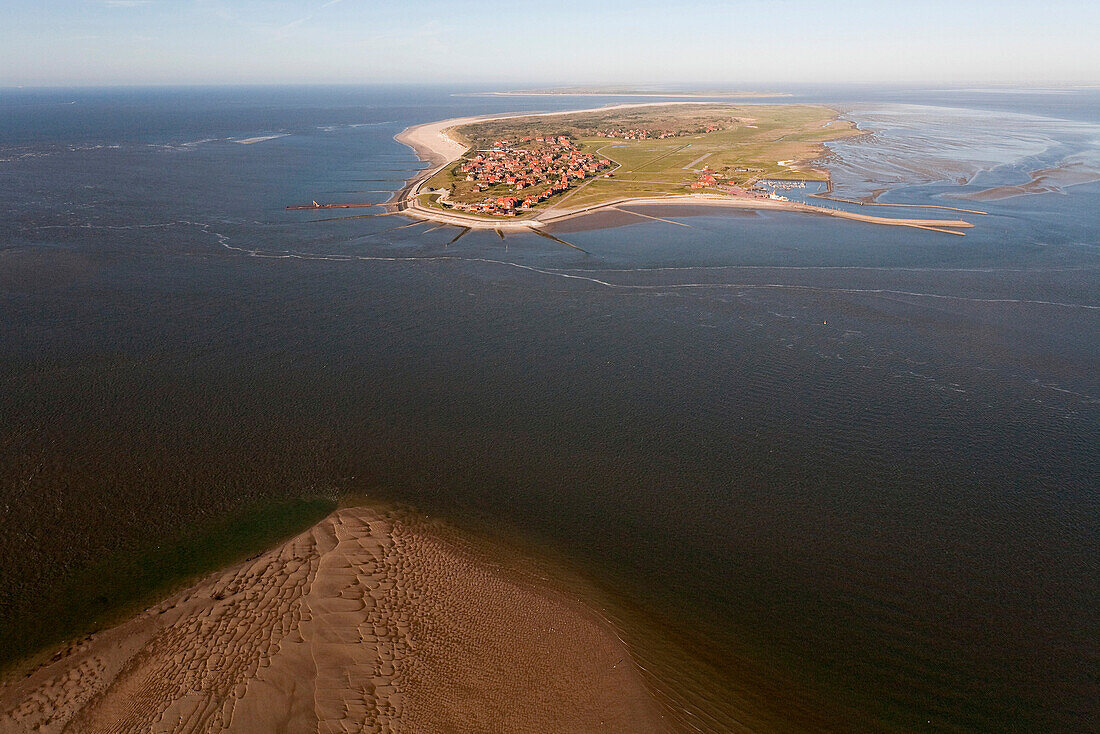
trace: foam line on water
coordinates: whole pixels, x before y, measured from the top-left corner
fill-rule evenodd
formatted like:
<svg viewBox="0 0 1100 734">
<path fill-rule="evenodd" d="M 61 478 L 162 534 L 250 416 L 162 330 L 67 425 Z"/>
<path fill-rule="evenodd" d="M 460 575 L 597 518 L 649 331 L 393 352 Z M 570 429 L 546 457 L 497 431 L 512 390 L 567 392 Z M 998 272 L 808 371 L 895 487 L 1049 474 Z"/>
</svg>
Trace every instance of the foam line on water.
<svg viewBox="0 0 1100 734">
<path fill-rule="evenodd" d="M 838 288 L 786 283 L 692 283 L 640 284 L 618 283 L 585 274 L 598 272 L 609 274 L 734 269 L 757 270 L 850 270 L 924 272 L 1025 272 L 1020 269 L 963 269 L 895 268 L 851 266 L 697 266 L 665 268 L 610 269 L 606 270 L 550 268 L 532 266 L 505 260 L 454 256 L 387 256 L 353 255 L 286 251 L 274 252 L 232 245 L 229 236 L 213 230 L 210 224 L 185 220 L 164 223 L 125 225 L 95 225 L 90 223 L 67 225 L 45 225 L 35 229 L 66 228 L 91 228 L 121 230 L 168 227 L 178 225 L 194 226 L 211 235 L 225 249 L 254 257 L 273 259 L 288 259 L 354 262 L 359 261 L 404 262 L 460 261 L 482 263 L 514 268 L 547 276 L 587 282 L 611 289 L 659 292 L 686 289 L 763 289 L 903 297 L 948 300 L 972 303 L 1033 305 L 1088 310 L 1100 310 L 1100 305 L 1043 300 L 1004 298 L 980 298 L 947 294 L 877 288 Z M 1046 269 L 1045 272 L 1064 272 L 1090 270 L 1095 268 Z"/>
<path fill-rule="evenodd" d="M 259 258 L 347 261 L 381 261 L 400 262 L 423 261 L 458 261 L 484 263 L 515 268 L 548 276 L 582 281 L 612 289 L 659 292 L 686 289 L 733 289 L 744 290 L 755 289 L 796 290 L 814 292 L 907 297 L 950 300 L 974 303 L 1036 305 L 1091 310 L 1100 310 L 1100 305 L 1024 299 L 988 299 L 923 292 L 886 289 L 831 288 L 798 284 L 772 283 L 682 283 L 647 285 L 617 283 L 578 273 L 591 271 L 572 272 L 562 269 L 542 268 L 504 260 L 450 256 L 392 256 L 342 255 L 285 251 L 278 253 L 263 252 L 258 249 L 242 248 L 229 244 L 229 237 L 210 230 L 209 225 L 195 224 L 217 238 L 220 244 L 227 249 Z"/>
</svg>

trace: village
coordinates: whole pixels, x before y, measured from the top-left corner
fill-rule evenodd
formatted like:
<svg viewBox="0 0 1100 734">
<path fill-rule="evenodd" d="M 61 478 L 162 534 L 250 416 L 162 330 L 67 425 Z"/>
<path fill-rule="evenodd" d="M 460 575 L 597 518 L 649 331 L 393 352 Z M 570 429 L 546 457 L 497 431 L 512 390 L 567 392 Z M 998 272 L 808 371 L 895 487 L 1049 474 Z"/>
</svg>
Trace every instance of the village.
<svg viewBox="0 0 1100 734">
<path fill-rule="evenodd" d="M 694 134 L 709 133 L 720 130 L 721 126 L 713 125 L 700 126 L 697 130 L 682 130 L 678 131 L 639 129 L 621 129 L 597 130 L 592 134 L 596 137 L 603 137 L 630 140 L 663 139 L 675 137 L 681 137 Z"/>
<path fill-rule="evenodd" d="M 611 161 L 580 150 L 567 135 L 525 135 L 513 141 L 509 139 L 495 139 L 488 148 L 479 150 L 455 169 L 456 178 L 472 187 L 455 187 L 440 196 L 437 202 L 442 207 L 483 215 L 517 216 L 556 195 L 567 191 L 577 183 L 596 176 L 611 167 Z M 588 131 L 594 137 L 628 140 L 661 139 L 714 132 L 722 128 L 717 124 L 707 124 L 688 130 L 666 130 L 642 128 L 611 128 Z M 692 189 L 717 186 L 714 171 L 704 171 L 699 181 L 691 185 Z M 488 196 L 478 196 L 488 191 Z"/>
<path fill-rule="evenodd" d="M 787 201 L 787 187 L 762 185 L 762 181 L 809 178 L 823 181 L 823 172 L 810 164 L 821 152 L 817 137 L 859 133 L 855 129 L 823 128 L 836 114 L 816 108 L 778 105 L 743 108 L 732 105 L 689 105 L 621 110 L 593 110 L 575 115 L 525 115 L 468 121 L 445 132 L 450 162 L 433 171 L 417 190 L 416 205 L 464 221 L 519 219 L 508 227 L 518 227 L 606 202 L 650 197 L 721 196 L 733 199 Z M 800 160 L 804 165 L 796 170 L 789 165 Z"/>
<path fill-rule="evenodd" d="M 526 135 L 513 142 L 507 139 L 494 140 L 489 148 L 478 150 L 454 169 L 458 180 L 466 184 L 460 191 L 456 186 L 439 196 L 437 202 L 441 207 L 482 215 L 515 217 L 556 195 L 566 192 L 577 183 L 597 176 L 611 167 L 611 160 L 581 151 L 566 135 L 550 136 Z M 733 185 L 726 176 L 713 169 L 705 168 L 698 171 L 698 179 L 688 185 L 692 190 L 717 189 L 736 195 L 787 201 L 777 192 L 750 185 L 747 189 Z M 645 129 L 610 129 L 595 131 L 594 136 L 630 140 L 660 139 L 690 134 L 682 132 L 656 131 Z M 721 129 L 716 125 L 705 125 L 697 132 L 708 133 Z"/>
<path fill-rule="evenodd" d="M 477 151 L 475 156 L 467 159 L 458 169 L 465 176 L 464 181 L 473 183 L 472 193 L 477 194 L 496 186 L 510 186 L 514 194 L 490 196 L 479 201 L 467 202 L 456 200 L 445 194 L 438 199 L 441 205 L 473 213 L 514 216 L 533 207 L 554 195 L 568 190 L 574 183 L 597 175 L 612 165 L 608 159 L 597 159 L 592 153 L 583 153 L 565 136 L 523 136 L 516 144 L 504 139 L 494 141 L 490 149 Z"/>
</svg>

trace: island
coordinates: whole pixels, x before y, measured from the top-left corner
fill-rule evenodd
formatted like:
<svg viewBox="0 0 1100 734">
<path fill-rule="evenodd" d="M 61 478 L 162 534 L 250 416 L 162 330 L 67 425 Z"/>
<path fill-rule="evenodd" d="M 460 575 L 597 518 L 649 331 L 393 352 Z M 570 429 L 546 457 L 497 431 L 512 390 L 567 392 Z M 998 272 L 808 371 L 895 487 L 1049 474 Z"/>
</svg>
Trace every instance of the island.
<svg viewBox="0 0 1100 734">
<path fill-rule="evenodd" d="M 790 200 L 778 192 L 813 181 L 829 183 L 829 173 L 822 163 L 826 142 L 864 134 L 853 122 L 843 119 L 837 110 L 818 105 L 666 102 L 626 104 L 560 113 L 459 118 L 410 127 L 395 137 L 412 148 L 429 166 L 410 181 L 389 203 L 395 213 L 471 229 L 540 230 L 551 224 L 604 210 L 643 205 L 687 205 L 795 211 L 959 234 L 972 224 L 960 219 L 921 219 L 882 217 Z"/>
<path fill-rule="evenodd" d="M 578 85 L 475 93 L 471 96 L 584 96 L 647 97 L 668 99 L 685 98 L 703 98 L 710 99 L 733 98 L 741 99 L 791 97 L 790 93 L 767 91 L 757 91 L 718 89 L 675 89 L 646 86 L 624 85 Z"/>
</svg>

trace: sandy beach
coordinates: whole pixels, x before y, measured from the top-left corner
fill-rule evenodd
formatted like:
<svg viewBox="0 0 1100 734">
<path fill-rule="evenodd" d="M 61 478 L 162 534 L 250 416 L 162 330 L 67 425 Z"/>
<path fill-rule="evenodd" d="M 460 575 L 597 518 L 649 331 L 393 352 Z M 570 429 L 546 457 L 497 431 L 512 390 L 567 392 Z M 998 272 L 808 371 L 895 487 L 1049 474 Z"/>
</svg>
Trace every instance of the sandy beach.
<svg viewBox="0 0 1100 734">
<path fill-rule="evenodd" d="M 763 99 L 787 97 L 793 96 L 789 93 L 771 92 L 734 92 L 710 94 L 684 93 L 634 92 L 593 92 L 513 91 L 511 92 L 486 92 L 469 94 L 464 96 L 480 96 L 503 97 L 520 96 L 525 97 L 536 96 L 559 97 L 625 97 L 673 99 L 699 99 L 703 100 L 718 99 Z"/>
<path fill-rule="evenodd" d="M 361 507 L 342 509 L 281 546 L 210 577 L 120 625 L 79 641 L 21 680 L 0 687 L 0 731 L 6 732 L 319 732 L 572 732 L 591 731 L 656 732 L 672 730 L 623 641 L 600 615 L 551 585 L 505 567 L 406 514 Z"/>
</svg>

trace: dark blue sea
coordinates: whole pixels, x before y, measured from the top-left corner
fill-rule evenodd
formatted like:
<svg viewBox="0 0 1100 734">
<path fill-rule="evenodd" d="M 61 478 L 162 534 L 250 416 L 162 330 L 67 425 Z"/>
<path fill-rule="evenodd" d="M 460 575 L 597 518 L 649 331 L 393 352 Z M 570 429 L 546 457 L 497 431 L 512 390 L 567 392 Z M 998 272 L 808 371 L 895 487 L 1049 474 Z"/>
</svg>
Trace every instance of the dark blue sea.
<svg viewBox="0 0 1100 734">
<path fill-rule="evenodd" d="M 539 236 L 457 231 L 394 216 L 358 217 L 379 210 L 284 211 L 308 201 L 385 203 L 423 164 L 393 136 L 412 124 L 473 114 L 587 107 L 626 99 L 468 96 L 468 88 L 390 87 L 0 90 L 0 609 L 0 625 L 25 626 L 62 575 L 101 555 L 174 535 L 255 500 L 343 492 L 377 496 L 462 522 L 490 523 L 574 563 L 646 628 L 626 626 L 644 660 L 670 645 L 694 676 L 670 684 L 714 731 L 756 706 L 795 730 L 1096 732 L 1100 714 L 1100 182 L 1071 185 L 1051 193 L 979 202 L 958 195 L 1028 180 L 1028 172 L 1063 162 L 1100 162 L 1099 90 L 814 88 L 775 101 L 832 103 L 874 135 L 833 148 L 837 194 L 878 192 L 881 203 L 929 203 L 980 209 L 965 237 L 792 213 L 661 213 L 689 227 L 639 217 L 556 232 L 582 251 Z"/>
</svg>

